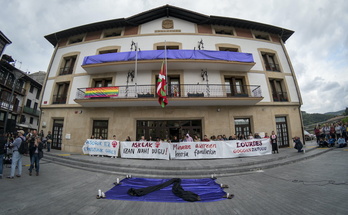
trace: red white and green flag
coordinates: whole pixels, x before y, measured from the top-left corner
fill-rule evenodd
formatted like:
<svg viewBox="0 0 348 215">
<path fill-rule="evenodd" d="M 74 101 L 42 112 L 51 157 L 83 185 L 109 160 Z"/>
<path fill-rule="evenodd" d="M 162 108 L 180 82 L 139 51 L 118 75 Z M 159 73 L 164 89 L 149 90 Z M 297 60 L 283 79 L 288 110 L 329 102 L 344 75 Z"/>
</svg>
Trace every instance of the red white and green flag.
<svg viewBox="0 0 348 215">
<path fill-rule="evenodd" d="M 168 101 L 166 93 L 167 91 L 166 74 L 166 65 L 164 61 L 163 61 L 161 69 L 158 77 L 157 84 L 157 94 L 159 98 L 158 99 L 159 103 L 162 107 L 163 109 L 168 103 Z"/>
</svg>

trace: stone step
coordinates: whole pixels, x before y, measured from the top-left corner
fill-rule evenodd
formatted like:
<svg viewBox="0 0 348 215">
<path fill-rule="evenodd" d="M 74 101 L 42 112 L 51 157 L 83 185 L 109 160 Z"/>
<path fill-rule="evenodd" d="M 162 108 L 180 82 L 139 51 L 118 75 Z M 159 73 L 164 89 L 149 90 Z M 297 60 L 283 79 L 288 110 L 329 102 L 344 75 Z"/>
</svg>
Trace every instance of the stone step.
<svg viewBox="0 0 348 215">
<path fill-rule="evenodd" d="M 297 162 L 314 157 L 333 149 L 318 149 L 314 148 L 312 149 L 308 149 L 305 154 L 301 153 L 284 154 L 283 156 L 272 157 L 265 159 L 258 159 L 250 161 L 246 161 L 240 158 L 240 163 L 237 157 L 232 161 L 238 161 L 230 164 L 212 165 L 200 165 L 198 160 L 184 160 L 186 161 L 178 160 L 167 161 L 157 160 L 151 160 L 147 162 L 137 159 L 135 161 L 123 163 L 114 161 L 118 159 L 106 158 L 107 157 L 97 159 L 91 156 L 62 156 L 55 154 L 46 153 L 44 159 L 55 163 L 75 168 L 96 172 L 118 175 L 128 175 L 144 177 L 159 177 L 172 178 L 176 177 L 185 178 L 198 178 L 214 176 L 227 176 L 254 171 L 271 168 Z M 171 166 L 169 162 L 174 162 Z M 159 165 L 162 163 L 166 163 L 163 165 Z"/>
</svg>

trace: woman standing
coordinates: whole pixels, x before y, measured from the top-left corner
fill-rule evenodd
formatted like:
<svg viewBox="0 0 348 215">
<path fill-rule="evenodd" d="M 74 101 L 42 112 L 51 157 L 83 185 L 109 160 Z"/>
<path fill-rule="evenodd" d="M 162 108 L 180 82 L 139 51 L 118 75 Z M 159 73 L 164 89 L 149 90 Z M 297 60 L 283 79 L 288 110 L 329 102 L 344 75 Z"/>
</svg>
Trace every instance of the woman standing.
<svg viewBox="0 0 348 215">
<path fill-rule="evenodd" d="M 270 137 L 271 142 L 272 146 L 272 152 L 274 155 L 277 150 L 277 153 L 279 153 L 278 149 L 277 140 L 277 136 L 273 130 L 272 133 Z"/>
</svg>

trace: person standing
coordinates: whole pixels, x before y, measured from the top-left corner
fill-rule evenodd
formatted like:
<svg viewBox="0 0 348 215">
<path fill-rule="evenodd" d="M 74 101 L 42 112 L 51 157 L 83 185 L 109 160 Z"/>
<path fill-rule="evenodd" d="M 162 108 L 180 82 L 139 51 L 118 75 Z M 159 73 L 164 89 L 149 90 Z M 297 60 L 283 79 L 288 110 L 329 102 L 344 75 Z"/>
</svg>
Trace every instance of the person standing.
<svg viewBox="0 0 348 215">
<path fill-rule="evenodd" d="M 48 131 L 48 133 L 46 137 L 47 145 L 47 152 L 50 152 L 51 147 L 52 139 L 51 131 Z"/>
<path fill-rule="evenodd" d="M 272 146 L 272 152 L 274 155 L 277 150 L 277 153 L 279 153 L 278 149 L 277 140 L 277 136 L 273 130 L 272 133 L 270 137 L 270 139 Z"/>
<path fill-rule="evenodd" d="M 38 135 L 35 140 L 32 148 L 30 148 L 32 156 L 31 163 L 29 170 L 29 175 L 31 176 L 32 174 L 32 170 L 34 169 L 34 165 L 35 163 L 36 175 L 37 176 L 39 176 L 40 165 L 39 164 L 40 160 L 43 156 L 43 145 L 40 137 Z"/>
<path fill-rule="evenodd" d="M 3 173 L 3 160 L 5 153 L 5 145 L 7 141 L 6 142 L 6 138 L 5 138 L 3 133 L 1 133 L 0 136 L 0 179 L 2 179 Z"/>
<path fill-rule="evenodd" d="M 15 139 L 13 143 L 11 143 L 10 147 L 12 147 L 13 152 L 12 156 L 11 171 L 10 176 L 6 177 L 13 180 L 14 178 L 16 167 L 17 165 L 18 167 L 18 174 L 15 176 L 20 177 L 21 177 L 22 171 L 22 154 L 20 154 L 18 150 L 21 144 L 24 144 L 26 138 L 23 136 L 25 132 L 22 130 L 18 130 L 17 133 L 18 133 L 18 137 Z"/>
<path fill-rule="evenodd" d="M 32 156 L 33 158 L 32 150 L 31 150 L 34 146 L 35 141 L 37 136 L 37 130 L 32 130 L 31 133 L 30 132 L 27 136 L 27 141 L 29 144 L 29 149 L 30 163 L 32 163 Z"/>
</svg>

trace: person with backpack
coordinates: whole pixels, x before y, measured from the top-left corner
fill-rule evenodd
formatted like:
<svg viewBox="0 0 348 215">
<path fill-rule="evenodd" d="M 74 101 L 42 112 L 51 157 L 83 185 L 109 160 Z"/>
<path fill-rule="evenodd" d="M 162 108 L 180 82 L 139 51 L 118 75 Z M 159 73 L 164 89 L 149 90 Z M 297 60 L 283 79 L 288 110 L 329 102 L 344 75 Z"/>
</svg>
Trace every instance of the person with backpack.
<svg viewBox="0 0 348 215">
<path fill-rule="evenodd" d="M 22 143 L 25 144 L 26 138 L 24 137 L 24 133 L 26 133 L 22 130 L 17 130 L 18 136 L 10 146 L 12 148 L 13 152 L 12 156 L 11 171 L 10 176 L 6 177 L 13 180 L 14 178 L 16 167 L 17 165 L 18 167 L 18 174 L 15 176 L 20 177 L 21 177 L 22 171 L 22 155 L 19 151 L 19 149 Z M 24 144 L 22 147 L 23 148 Z"/>
</svg>

